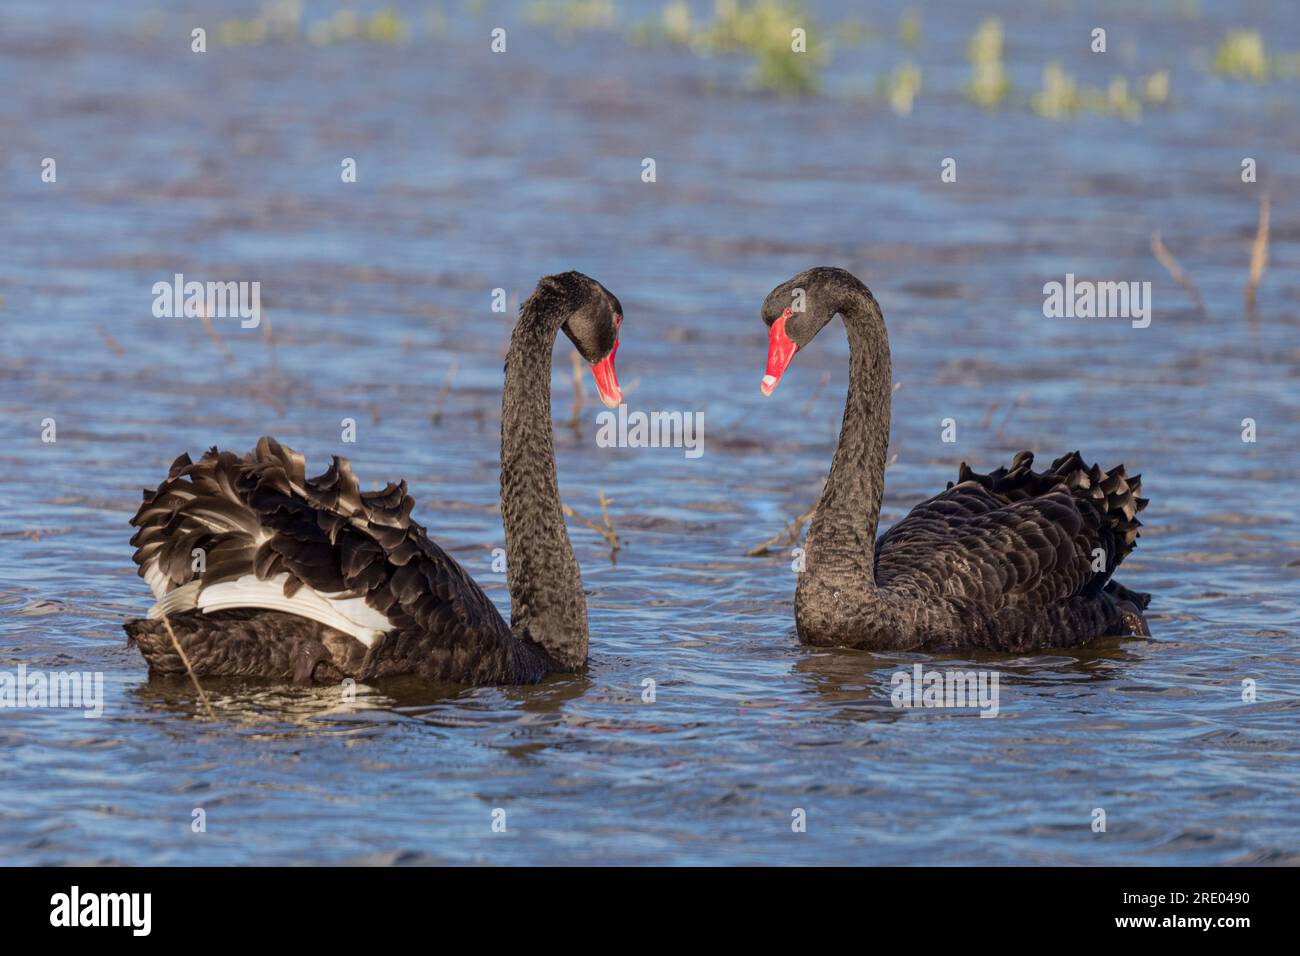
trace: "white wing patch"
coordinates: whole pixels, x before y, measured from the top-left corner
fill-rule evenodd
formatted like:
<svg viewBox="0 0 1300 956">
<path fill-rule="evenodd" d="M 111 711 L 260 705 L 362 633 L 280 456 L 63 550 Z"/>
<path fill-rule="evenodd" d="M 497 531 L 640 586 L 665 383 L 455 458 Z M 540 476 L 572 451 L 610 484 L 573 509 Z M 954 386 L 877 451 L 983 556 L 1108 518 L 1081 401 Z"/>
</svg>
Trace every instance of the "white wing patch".
<svg viewBox="0 0 1300 956">
<path fill-rule="evenodd" d="M 161 600 L 167 592 L 166 591 L 168 580 L 159 567 L 157 558 L 143 565 L 141 573 L 144 579 L 150 588 L 155 598 Z"/>
<path fill-rule="evenodd" d="M 204 587 L 197 581 L 191 582 L 161 597 L 148 612 L 149 619 L 160 619 L 163 615 L 197 608 L 205 613 L 234 608 L 261 608 L 285 612 L 316 621 L 356 638 L 369 649 L 383 632 L 392 629 L 392 623 L 382 614 L 369 606 L 363 598 L 339 593 L 320 593 L 304 585 L 291 597 L 285 597 L 283 587 L 289 576 L 283 572 L 262 581 L 252 574 Z M 146 579 L 157 595 L 158 591 L 149 575 L 150 570 L 161 576 L 155 568 L 146 568 Z"/>
<path fill-rule="evenodd" d="M 141 566 L 141 575 L 150 588 L 156 600 L 162 602 L 165 597 L 170 597 L 185 589 L 186 585 L 174 591 L 168 592 L 169 579 L 159 566 L 159 552 L 155 553 L 153 559 L 146 562 Z M 219 525 L 209 520 L 199 517 L 202 522 L 215 532 L 238 530 L 235 526 Z M 260 527 L 253 539 L 254 544 L 259 546 L 270 539 L 271 535 Z M 192 602 L 187 607 L 165 608 L 168 613 L 178 610 L 191 609 L 195 606 Z M 279 580 L 284 580 L 287 575 L 281 575 Z M 175 489 L 174 493 L 181 493 Z"/>
</svg>

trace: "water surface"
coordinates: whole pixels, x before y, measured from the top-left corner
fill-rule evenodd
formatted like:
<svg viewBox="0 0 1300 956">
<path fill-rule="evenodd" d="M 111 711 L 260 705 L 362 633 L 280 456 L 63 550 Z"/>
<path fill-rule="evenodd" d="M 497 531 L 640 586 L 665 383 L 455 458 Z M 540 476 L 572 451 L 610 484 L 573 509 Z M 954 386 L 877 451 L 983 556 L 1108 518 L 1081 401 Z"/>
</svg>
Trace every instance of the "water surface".
<svg viewBox="0 0 1300 956">
<path fill-rule="evenodd" d="M 448 3 L 436 36 L 424 4 L 397 4 L 414 28 L 407 44 L 274 42 L 189 52 L 189 28 L 226 17 L 200 5 L 17 3 L 0 14 L 4 258 L 0 263 L 0 668 L 102 671 L 107 699 L 101 720 L 57 710 L 1 710 L 0 848 L 7 863 L 1296 863 L 1300 621 L 1294 483 L 1300 461 L 1296 80 L 1243 83 L 1210 72 L 1213 48 L 1229 26 L 1258 27 L 1275 51 L 1300 51 L 1300 27 L 1286 4 L 1163 6 L 1136 18 L 1125 4 L 1052 4 L 1029 14 L 999 0 L 924 9 L 921 46 L 903 52 L 894 37 L 901 3 L 872 4 L 876 40 L 834 51 L 820 95 L 791 100 L 754 90 L 749 61 L 626 42 L 624 26 L 660 14 L 656 3 L 617 3 L 618 31 L 561 31 L 528 22 L 523 3 L 480 13 Z M 570 524 L 587 591 L 593 638 L 589 672 L 528 688 L 372 687 L 348 705 L 337 691 L 207 682 L 217 720 L 205 721 L 186 680 L 150 681 L 119 626 L 151 603 L 130 559 L 128 517 L 177 454 L 278 436 L 320 467 L 344 453 L 364 483 L 408 478 L 423 522 L 507 611 L 504 576 L 490 570 L 502 533 L 496 499 L 500 372 L 513 312 L 539 276 L 574 267 L 601 279 L 626 306 L 618 368 L 632 408 L 704 412 L 706 450 L 597 448 L 594 405 L 556 433 L 564 500 L 592 518 L 602 489 L 624 546 L 614 565 L 600 536 Z M 954 477 L 960 460 L 986 471 L 1028 447 L 1044 462 L 1067 450 L 1144 475 L 1146 528 L 1121 580 L 1152 594 L 1152 640 L 1112 639 L 1078 651 L 967 658 L 801 649 L 793 635 L 791 554 L 744 557 L 814 501 L 834 447 L 846 382 L 847 343 L 838 324 L 798 359 L 772 400 L 758 394 L 766 339 L 756 309 L 771 286 L 815 263 L 847 266 L 872 285 L 889 323 L 896 383 L 883 528 Z M 1049 59 L 1092 86 L 1168 69 L 1171 99 L 1134 122 L 1095 113 L 1053 123 L 1027 107 Z M 901 712 L 889 706 L 890 675 L 917 663 L 998 671 L 1001 715 Z M 252 330 L 153 317 L 151 288 L 174 275 L 262 282 L 266 318 Z M 1041 286 L 1066 275 L 1153 282 L 1154 321 L 1044 319 Z M 1014 95 L 988 113 L 963 98 L 965 42 L 985 15 L 1002 15 Z M 1271 244 L 1253 337 L 1241 305 L 1261 191 L 1272 196 Z M 875 93 L 877 81 L 910 56 L 926 78 L 911 115 L 898 117 Z M 1204 295 L 1202 315 L 1150 254 L 1157 229 Z M 556 350 L 554 404 L 561 419 L 571 405 L 568 346 Z M 1112 25 L 1105 59 L 1086 52 L 1095 18 Z M 853 16 L 855 3 L 816 5 L 823 24 Z M 487 34 L 507 23 L 509 54 L 490 55 Z M 1256 157 L 1261 182 L 1241 184 L 1239 162 Z M 341 158 L 358 159 L 358 183 L 340 183 Z M 489 310 L 496 287 L 509 291 L 511 314 Z M 958 182 L 940 183 L 942 158 L 957 158 Z M 58 183 L 39 181 L 45 156 L 57 158 Z M 940 441 L 942 419 L 957 421 L 957 443 Z M 641 182 L 643 158 L 656 159 L 657 183 Z M 1242 419 L 1256 420 L 1258 441 L 1242 443 Z M 308 4 L 307 20 L 330 16 L 334 5 Z M 806 811 L 807 833 L 791 832 L 793 810 Z M 454 368 L 438 423 L 430 415 Z"/>
</svg>

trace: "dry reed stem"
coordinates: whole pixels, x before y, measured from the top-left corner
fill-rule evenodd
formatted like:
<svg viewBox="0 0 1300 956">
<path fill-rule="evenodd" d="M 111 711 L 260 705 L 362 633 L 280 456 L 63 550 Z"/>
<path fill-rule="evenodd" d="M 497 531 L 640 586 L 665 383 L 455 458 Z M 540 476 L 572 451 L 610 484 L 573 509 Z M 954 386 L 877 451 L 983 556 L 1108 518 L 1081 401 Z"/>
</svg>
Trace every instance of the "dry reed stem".
<svg viewBox="0 0 1300 956">
<path fill-rule="evenodd" d="M 766 541 L 756 546 L 745 553 L 745 557 L 762 557 L 770 553 L 771 547 L 780 544 L 797 545 L 803 528 L 814 517 L 820 500 L 820 496 L 818 501 L 805 513 L 787 521 L 782 531 Z"/>
<path fill-rule="evenodd" d="M 1209 315 L 1201 295 L 1189 276 L 1182 268 L 1164 244 L 1161 238 L 1160 232 L 1157 230 L 1152 232 L 1151 243 L 1153 254 L 1174 280 L 1180 285 L 1193 301 L 1202 317 L 1208 319 Z"/>
<path fill-rule="evenodd" d="M 273 409 L 276 413 L 281 415 L 284 413 L 285 407 L 281 401 L 277 398 L 271 388 L 264 388 L 259 385 L 253 385 L 249 390 L 248 394 L 252 397 L 264 403 Z"/>
<path fill-rule="evenodd" d="M 994 433 L 994 439 L 997 440 L 1001 439 L 1004 430 L 1009 423 L 1018 406 L 1028 397 L 1028 390 L 1022 390 L 1011 403 L 1007 411 L 998 427 Z"/>
<path fill-rule="evenodd" d="M 259 313 L 259 322 L 261 326 L 261 337 L 268 347 L 270 354 L 270 363 L 272 368 L 275 368 L 277 364 L 277 355 L 274 334 L 272 324 L 269 316 L 264 313 Z"/>
<path fill-rule="evenodd" d="M 162 617 L 163 622 L 175 649 L 186 668 L 187 673 L 192 681 L 210 720 L 216 719 L 208 698 L 193 670 L 192 666 L 173 630 L 165 611 Z"/>
<path fill-rule="evenodd" d="M 612 563 L 616 563 L 616 554 L 622 548 L 608 511 L 608 500 L 602 488 L 599 495 L 603 526 L 595 523 L 580 514 L 567 504 L 560 503 L 564 514 L 576 520 L 588 528 L 601 535 L 611 545 L 610 558 Z"/>
<path fill-rule="evenodd" d="M 206 312 L 206 304 L 202 302 L 198 303 L 198 316 L 201 321 L 206 335 L 218 348 L 227 358 L 233 361 L 234 357 L 231 351 L 221 339 L 217 333 L 214 326 Z"/>
<path fill-rule="evenodd" d="M 1247 319 L 1252 337 L 1257 334 L 1256 321 L 1256 293 L 1266 267 L 1268 258 L 1270 210 L 1269 196 L 1265 193 L 1261 198 L 1257 231 L 1252 246 L 1249 277 L 1245 293 L 1245 302 Z"/>
<path fill-rule="evenodd" d="M 431 418 L 432 424 L 436 426 L 441 424 L 444 404 L 454 383 L 458 369 L 457 363 L 453 360 L 449 365 L 444 382 L 436 399 L 434 408 Z"/>
<path fill-rule="evenodd" d="M 127 354 L 125 349 L 103 325 L 99 325 L 97 328 L 105 343 L 116 356 L 121 357 Z"/>
</svg>

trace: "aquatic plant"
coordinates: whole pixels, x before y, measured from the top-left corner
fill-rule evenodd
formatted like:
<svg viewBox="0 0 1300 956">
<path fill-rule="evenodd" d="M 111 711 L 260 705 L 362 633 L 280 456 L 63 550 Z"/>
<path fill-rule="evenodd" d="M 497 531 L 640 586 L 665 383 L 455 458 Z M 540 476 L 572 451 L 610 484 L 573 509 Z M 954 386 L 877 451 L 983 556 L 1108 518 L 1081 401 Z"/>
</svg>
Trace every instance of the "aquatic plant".
<svg viewBox="0 0 1300 956">
<path fill-rule="evenodd" d="M 616 14 L 613 0 L 531 0 L 526 10 L 527 19 L 532 23 L 560 29 L 569 32 L 611 30 L 616 25 Z"/>
<path fill-rule="evenodd" d="M 819 73 L 827 58 L 827 48 L 810 16 L 801 8 L 780 0 L 757 0 L 743 4 L 735 0 L 715 0 L 713 21 L 697 24 L 692 18 L 689 5 L 681 0 L 673 0 L 663 8 L 659 23 L 649 22 L 636 25 L 628 33 L 630 41 L 640 44 L 663 42 L 687 48 L 701 56 L 749 54 L 755 58 L 757 84 L 764 89 L 785 94 L 798 95 L 815 91 L 819 85 Z"/>
<path fill-rule="evenodd" d="M 921 37 L 921 17 L 920 12 L 912 8 L 906 8 L 900 16 L 899 27 L 899 35 L 900 41 L 905 47 L 914 48 L 919 45 Z"/>
<path fill-rule="evenodd" d="M 249 20 L 230 20 L 221 22 L 218 27 L 216 37 L 219 43 L 226 46 L 253 45 L 265 42 L 267 35 L 267 26 L 266 21 L 260 18 L 253 18 Z"/>
<path fill-rule="evenodd" d="M 1063 119 L 1075 113 L 1080 107 L 1080 100 L 1075 81 L 1055 62 L 1051 62 L 1044 68 L 1042 78 L 1043 89 L 1031 96 L 1031 107 L 1038 115 L 1052 119 Z"/>
<path fill-rule="evenodd" d="M 299 33 L 303 10 L 301 0 L 265 0 L 258 15 L 247 19 L 232 19 L 221 22 L 217 29 L 217 41 L 224 45 L 254 45 L 262 43 L 269 39 L 295 39 Z"/>
<path fill-rule="evenodd" d="M 1169 93 L 1169 72 L 1163 70 L 1149 75 L 1143 79 L 1143 98 L 1146 102 L 1159 105 L 1167 102 Z"/>
<path fill-rule="evenodd" d="M 327 19 L 314 22 L 304 29 L 302 22 L 304 9 L 301 0 L 265 0 L 258 15 L 245 19 L 231 19 L 220 22 L 217 29 L 217 41 L 228 46 L 260 44 L 269 40 L 296 41 L 304 39 L 318 45 L 355 40 L 391 44 L 402 43 L 408 39 L 411 31 L 407 23 L 395 9 L 385 6 L 366 18 L 347 8 L 340 9 Z"/>
<path fill-rule="evenodd" d="M 662 18 L 664 34 L 669 41 L 675 44 L 690 45 L 692 36 L 692 24 L 689 4 L 683 0 L 675 0 L 665 6 L 662 12 Z"/>
<path fill-rule="evenodd" d="M 1065 119 L 1081 111 L 1113 115 L 1132 120 L 1140 118 L 1142 106 L 1141 101 L 1130 93 L 1128 81 L 1125 77 L 1115 77 L 1109 83 L 1105 91 L 1089 87 L 1079 87 L 1074 80 L 1058 63 L 1052 62 L 1045 67 L 1043 73 L 1043 89 L 1031 96 L 1031 107 L 1038 115 L 1055 120 Z M 1165 82 L 1167 94 L 1167 76 Z"/>
<path fill-rule="evenodd" d="M 410 28 L 404 19 L 392 8 L 384 7 L 369 17 L 362 17 L 349 9 L 339 9 L 330 20 L 314 22 L 307 32 L 308 41 L 321 45 L 358 40 L 380 43 L 395 44 L 404 42 L 409 38 Z"/>
<path fill-rule="evenodd" d="M 1259 32 L 1252 30 L 1234 30 L 1227 34 L 1216 49 L 1211 68 L 1216 73 L 1238 79 L 1261 83 L 1271 79 L 1293 79 L 1300 75 L 1300 53 L 1269 53 Z"/>
<path fill-rule="evenodd" d="M 892 72 L 886 82 L 886 95 L 892 110 L 899 116 L 910 115 L 916 97 L 921 90 L 922 76 L 921 71 L 910 61 L 906 61 Z"/>
<path fill-rule="evenodd" d="M 981 23 L 967 45 L 967 54 L 972 66 L 972 77 L 965 89 L 967 94 L 973 101 L 986 108 L 993 108 L 1002 102 L 1010 92 L 1011 84 L 1002 61 L 1003 43 L 1002 23 L 996 18 L 986 18 Z"/>
<path fill-rule="evenodd" d="M 1215 53 L 1212 65 L 1213 72 L 1238 78 L 1261 82 L 1268 78 L 1269 63 L 1262 37 L 1257 30 L 1233 30 L 1221 41 Z"/>
<path fill-rule="evenodd" d="M 830 32 L 838 45 L 848 47 L 861 46 L 877 36 L 869 23 L 860 19 L 850 19 L 838 22 Z"/>
<path fill-rule="evenodd" d="M 1131 120 L 1136 120 L 1141 116 L 1141 101 L 1130 94 L 1127 78 L 1121 77 L 1113 77 L 1107 88 L 1105 103 L 1105 109 L 1112 114 Z"/>
</svg>

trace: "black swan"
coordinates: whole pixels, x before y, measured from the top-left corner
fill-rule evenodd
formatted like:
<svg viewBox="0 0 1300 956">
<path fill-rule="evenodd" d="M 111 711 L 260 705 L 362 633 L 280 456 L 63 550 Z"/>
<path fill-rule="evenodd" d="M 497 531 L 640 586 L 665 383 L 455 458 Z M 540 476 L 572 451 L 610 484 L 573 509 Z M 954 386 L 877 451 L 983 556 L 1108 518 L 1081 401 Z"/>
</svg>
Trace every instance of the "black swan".
<svg viewBox="0 0 1300 956">
<path fill-rule="evenodd" d="M 404 481 L 376 492 L 361 492 L 347 460 L 337 457 L 321 477 L 305 478 L 303 457 L 265 436 L 245 458 L 212 448 L 195 464 L 183 453 L 155 492 L 146 489 L 134 525 L 134 559 L 157 599 L 147 618 L 124 624 L 130 642 L 140 647 L 152 673 L 186 673 L 168 629 L 169 625 L 196 676 L 256 677 L 307 683 L 408 675 L 467 684 L 532 684 L 549 672 L 574 672 L 584 668 L 588 645 L 586 609 L 579 567 L 569 542 L 558 491 L 550 409 L 552 350 L 561 328 L 591 367 L 603 402 L 616 408 L 622 398 L 613 367 L 623 309 L 615 295 L 585 275 L 573 272 L 543 278 L 522 307 L 507 354 L 502 409 L 500 483 L 512 620 L 508 626 L 484 592 L 410 517 L 414 504 Z"/>
<path fill-rule="evenodd" d="M 761 392 L 770 395 L 793 357 L 838 313 L 848 330 L 850 379 L 839 444 L 808 534 L 795 599 L 796 628 L 803 643 L 884 650 L 974 646 L 1017 653 L 1039 647 L 1078 645 L 1105 634 L 1150 634 L 1142 614 L 1150 598 L 1111 581 L 1112 573 L 1134 546 L 1146 500 L 1140 497 L 1140 476 L 1126 477 L 1123 464 L 1107 472 L 1086 464 L 1076 451 L 1060 458 L 1043 474 L 1031 470 L 1032 453 L 1020 452 L 1010 466 L 982 475 L 961 464 L 957 482 L 917 507 L 876 540 L 886 464 L 892 391 L 890 350 L 882 313 L 869 288 L 846 270 L 825 267 L 808 270 L 775 288 L 764 301 L 761 314 L 769 332 L 769 352 Z"/>
</svg>

